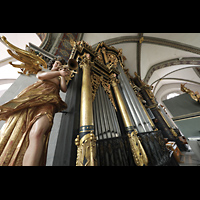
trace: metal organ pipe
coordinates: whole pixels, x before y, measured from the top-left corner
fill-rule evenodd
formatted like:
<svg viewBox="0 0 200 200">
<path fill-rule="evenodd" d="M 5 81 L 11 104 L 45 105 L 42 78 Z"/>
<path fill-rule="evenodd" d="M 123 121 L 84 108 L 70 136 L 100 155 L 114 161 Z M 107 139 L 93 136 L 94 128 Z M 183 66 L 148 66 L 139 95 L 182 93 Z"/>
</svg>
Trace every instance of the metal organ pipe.
<svg viewBox="0 0 200 200">
<path fill-rule="evenodd" d="M 139 115 L 139 118 L 137 113 L 136 113 L 137 111 L 135 107 L 135 105 L 132 105 L 131 98 L 126 89 L 125 88 L 124 84 L 122 83 L 120 83 L 122 93 L 123 93 L 125 98 L 128 105 L 128 107 L 131 113 L 131 115 L 135 122 L 136 126 L 136 127 L 138 130 L 138 132 L 144 132 L 144 130 L 143 123 L 142 123 Z"/>
<path fill-rule="evenodd" d="M 139 133 L 138 127 L 141 126 L 141 122 L 140 124 L 138 117 L 137 119 L 137 116 L 134 110 L 131 106 L 130 99 L 129 99 L 130 97 L 125 93 L 122 97 L 124 101 L 125 106 L 126 104 L 127 111 L 131 121 L 134 126 L 134 129 L 135 127 L 138 131 Z M 122 95 L 123 93 L 124 93 L 122 90 L 121 86 L 119 84 L 119 87 L 118 87 Z M 136 117 L 133 118 L 132 115 L 133 112 L 135 117 L 136 115 Z M 130 108 L 133 110 L 128 109 Z M 128 99 L 127 101 L 125 100 Z"/>
<path fill-rule="evenodd" d="M 95 99 L 93 102 L 94 123 L 95 130 L 95 134 L 97 138 L 97 140 L 99 140 L 117 137 L 122 135 L 121 134 L 120 128 L 119 126 L 117 116 L 114 107 L 111 102 L 108 96 L 104 90 L 104 88 L 100 85 L 97 91 Z"/>
<path fill-rule="evenodd" d="M 153 131 L 153 128 L 152 128 L 150 123 L 148 117 L 147 117 L 145 112 L 141 106 L 139 100 L 138 100 L 136 95 L 128 80 L 128 79 L 123 70 L 121 66 L 117 66 L 119 67 L 117 68 L 120 72 L 119 78 L 121 87 L 123 92 L 126 97 L 126 100 L 128 104 L 129 108 L 132 113 L 132 115 L 135 121 L 139 120 L 140 124 L 139 125 L 141 124 L 141 126 L 138 126 L 139 132 L 144 132 Z M 134 110 L 135 112 L 132 111 Z M 129 104 L 128 102 L 129 100 Z"/>
<path fill-rule="evenodd" d="M 98 111 L 99 116 L 96 117 L 99 117 L 100 121 L 98 119 L 99 125 L 100 128 L 101 126 L 101 129 L 99 133 L 103 138 L 103 133 L 105 133 L 105 123 L 103 119 L 103 116 L 102 109 L 98 109 L 101 108 L 101 102 L 99 96 L 98 98 L 96 97 L 97 102 L 97 106 L 96 107 Z M 97 96 L 101 95 L 98 93 L 100 93 L 98 89 L 96 96 L 97 94 Z"/>
<path fill-rule="evenodd" d="M 105 120 L 107 116 L 106 114 L 105 103 L 102 92 L 101 87 L 99 87 L 100 99 L 101 105 L 102 103 L 102 108 L 103 116 L 105 127 L 105 132 L 108 132 L 109 131 L 108 122 L 109 121 Z"/>
<path fill-rule="evenodd" d="M 122 67 L 118 67 L 118 69 L 121 73 L 120 74 L 118 77 L 120 81 L 120 85 L 122 89 L 122 91 L 125 97 L 126 97 L 126 101 L 128 102 L 129 108 L 133 117 L 136 122 L 137 120 L 137 126 L 138 126 L 137 128 L 139 132 L 144 132 L 146 131 L 144 126 L 143 121 L 141 118 L 141 116 L 139 112 L 138 114 L 138 110 L 134 101 L 133 102 L 133 98 L 129 90 L 128 90 L 129 88 L 127 86 L 126 81 L 123 76 L 123 73 L 125 72 L 120 71 L 119 68 L 120 68 Z M 139 120 L 139 124 L 138 122 Z"/>
</svg>

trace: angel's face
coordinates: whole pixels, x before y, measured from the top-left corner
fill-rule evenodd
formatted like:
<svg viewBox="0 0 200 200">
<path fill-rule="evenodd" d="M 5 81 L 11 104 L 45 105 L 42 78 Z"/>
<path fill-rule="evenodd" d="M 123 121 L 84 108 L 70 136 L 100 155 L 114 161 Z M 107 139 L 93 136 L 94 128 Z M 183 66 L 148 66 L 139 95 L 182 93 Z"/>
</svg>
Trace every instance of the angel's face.
<svg viewBox="0 0 200 200">
<path fill-rule="evenodd" d="M 63 64 L 59 61 L 55 61 L 51 70 L 54 71 L 59 71 L 62 65 Z"/>
</svg>

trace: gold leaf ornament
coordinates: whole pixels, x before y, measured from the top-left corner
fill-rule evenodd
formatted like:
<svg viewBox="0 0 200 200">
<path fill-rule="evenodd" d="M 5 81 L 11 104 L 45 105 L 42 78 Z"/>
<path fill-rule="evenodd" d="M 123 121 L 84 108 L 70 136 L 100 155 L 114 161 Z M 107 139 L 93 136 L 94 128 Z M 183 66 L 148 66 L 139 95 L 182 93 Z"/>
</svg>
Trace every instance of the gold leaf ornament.
<svg viewBox="0 0 200 200">
<path fill-rule="evenodd" d="M 8 42 L 6 37 L 1 35 L 0 40 L 5 46 L 9 48 L 7 51 L 12 57 L 23 63 L 19 64 L 14 64 L 11 62 L 8 63 L 10 64 L 14 67 L 22 69 L 23 72 L 17 72 L 19 73 L 27 75 L 34 74 L 36 74 L 43 69 L 42 68 L 40 65 L 42 65 L 46 70 L 47 68 L 47 63 L 40 57 L 31 52 L 24 50 L 21 49 Z"/>
</svg>

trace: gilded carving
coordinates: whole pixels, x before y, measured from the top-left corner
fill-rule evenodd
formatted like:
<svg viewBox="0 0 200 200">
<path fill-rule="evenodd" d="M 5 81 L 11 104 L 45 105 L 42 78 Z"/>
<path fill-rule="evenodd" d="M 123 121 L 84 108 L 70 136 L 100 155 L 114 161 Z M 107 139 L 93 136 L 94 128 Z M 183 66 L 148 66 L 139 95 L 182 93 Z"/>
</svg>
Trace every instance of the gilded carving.
<svg viewBox="0 0 200 200">
<path fill-rule="evenodd" d="M 130 133 L 132 134 L 128 133 L 128 135 L 130 144 L 134 160 L 137 166 L 147 166 L 148 164 L 148 160 L 147 156 L 139 139 L 137 135 L 137 131 L 135 130 Z"/>
<path fill-rule="evenodd" d="M 93 102 L 96 96 L 96 93 L 98 89 L 100 84 L 102 85 L 110 100 L 115 109 L 116 110 L 117 110 L 114 100 L 111 90 L 110 86 L 110 82 L 109 81 L 104 79 L 103 75 L 99 76 L 95 73 L 94 72 L 91 74 L 92 88 L 92 100 Z"/>
<path fill-rule="evenodd" d="M 97 59 L 101 62 L 103 62 L 103 57 L 102 56 L 101 49 L 99 49 L 98 52 Z"/>
<path fill-rule="evenodd" d="M 0 39 L 1 42 L 9 48 L 7 51 L 11 56 L 18 60 L 22 62 L 20 65 L 16 64 L 12 64 L 12 62 L 9 62 L 13 67 L 23 69 L 23 74 L 27 75 L 34 74 L 38 74 L 36 73 L 40 71 L 43 69 L 39 66 L 41 65 L 45 68 L 47 68 L 47 65 L 45 61 L 37 55 L 34 54 L 34 53 L 23 50 L 19 48 L 8 42 L 5 36 L 2 36 Z M 20 71 L 19 73 L 21 73 Z"/>
<path fill-rule="evenodd" d="M 109 68 L 113 67 L 116 68 L 117 67 L 118 59 L 119 58 L 115 57 L 117 56 L 112 53 L 108 52 L 107 55 L 108 59 L 110 63 L 110 64 Z"/>
<path fill-rule="evenodd" d="M 80 136 L 78 134 L 77 137 L 75 140 L 75 143 L 77 147 L 77 153 L 76 166 L 95 166 L 97 165 L 96 154 L 96 138 L 93 133 L 93 131 L 91 131 L 91 133 L 86 135 L 82 138 L 80 140 Z"/>
<path fill-rule="evenodd" d="M 186 87 L 185 88 L 185 84 L 181 84 L 181 91 L 189 94 L 193 100 L 197 101 L 195 102 L 200 102 L 200 93 L 199 95 L 198 91 L 194 92 Z"/>
<path fill-rule="evenodd" d="M 116 110 L 117 110 L 114 100 L 111 90 L 110 85 L 111 84 L 107 81 L 103 80 L 102 83 L 102 85 L 106 93 L 107 93 L 110 100 L 115 109 Z"/>
<path fill-rule="evenodd" d="M 92 88 L 92 101 L 94 101 L 96 95 L 97 89 L 98 91 L 99 85 L 100 85 L 103 78 L 103 76 L 98 76 L 97 74 L 93 73 L 91 74 Z"/>
</svg>

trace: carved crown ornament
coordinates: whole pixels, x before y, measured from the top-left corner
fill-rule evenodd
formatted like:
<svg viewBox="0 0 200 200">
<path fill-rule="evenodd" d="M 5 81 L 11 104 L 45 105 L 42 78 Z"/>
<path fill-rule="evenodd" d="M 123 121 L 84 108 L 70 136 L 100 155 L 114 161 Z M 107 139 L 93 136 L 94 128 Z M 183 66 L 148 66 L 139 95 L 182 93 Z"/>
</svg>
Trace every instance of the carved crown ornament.
<svg viewBox="0 0 200 200">
<path fill-rule="evenodd" d="M 80 41 L 76 42 L 77 41 L 71 41 L 70 43 L 73 48 L 71 53 L 70 58 L 75 58 L 79 60 L 82 60 L 85 54 L 90 54 L 91 58 L 91 61 L 94 62 L 94 66 L 92 69 L 94 72 L 104 76 L 104 78 L 109 79 L 109 75 L 113 72 L 118 75 L 119 73 L 120 72 L 116 69 L 118 62 L 123 68 L 123 62 L 126 58 L 122 55 L 122 49 L 117 49 L 111 46 L 112 47 L 107 46 L 104 42 L 99 43 L 96 48 L 97 49 L 93 49 L 88 43 L 84 41 Z"/>
<path fill-rule="evenodd" d="M 127 59 L 122 54 L 122 49 L 117 49 L 112 46 L 111 47 L 107 46 L 104 42 L 100 42 L 94 50 L 87 42 L 83 41 L 71 41 L 70 43 L 73 48 L 70 57 L 71 59 L 75 59 L 80 63 L 80 67 L 82 67 L 86 61 L 92 63 L 91 65 L 90 63 L 91 70 L 92 92 L 92 97 L 94 101 L 96 94 L 96 92 L 100 84 L 103 86 L 103 87 L 114 107 L 116 110 L 116 105 L 115 105 L 111 90 L 111 89 L 110 85 L 114 78 L 116 83 L 116 84 L 120 82 L 117 78 L 117 74 L 118 76 L 120 72 L 116 69 L 118 64 L 123 68 L 124 66 L 123 62 Z M 89 53 L 90 56 L 89 61 L 86 58 Z"/>
</svg>

